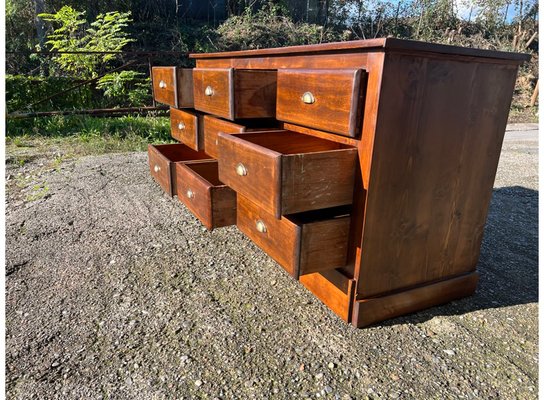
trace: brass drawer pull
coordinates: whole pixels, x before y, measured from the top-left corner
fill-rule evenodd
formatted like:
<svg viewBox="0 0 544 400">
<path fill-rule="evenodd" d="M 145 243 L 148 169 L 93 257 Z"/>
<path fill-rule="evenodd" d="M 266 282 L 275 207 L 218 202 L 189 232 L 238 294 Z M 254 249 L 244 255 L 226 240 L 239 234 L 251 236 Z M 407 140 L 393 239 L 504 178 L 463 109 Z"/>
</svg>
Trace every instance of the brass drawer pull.
<svg viewBox="0 0 544 400">
<path fill-rule="evenodd" d="M 236 171 L 237 175 L 242 176 L 246 176 L 248 171 L 247 172 L 247 168 L 241 163 L 238 163 L 236 167 Z"/>
<path fill-rule="evenodd" d="M 314 95 L 310 92 L 305 92 L 302 96 L 302 101 L 306 104 L 311 104 L 315 103 L 315 99 Z"/>
<path fill-rule="evenodd" d="M 213 88 L 211 86 L 207 86 L 205 90 L 205 95 L 208 96 L 213 96 L 214 92 Z"/>
<path fill-rule="evenodd" d="M 185 125 L 183 122 L 179 122 L 178 127 L 179 130 L 184 130 L 186 126 Z"/>
<path fill-rule="evenodd" d="M 186 194 L 189 199 L 193 199 L 195 196 L 194 192 L 190 189 L 188 189 L 186 193 Z"/>
<path fill-rule="evenodd" d="M 154 172 L 157 173 L 161 170 L 160 166 L 156 164 L 155 164 L 154 168 Z"/>
<path fill-rule="evenodd" d="M 266 226 L 262 220 L 257 220 L 256 223 L 256 228 L 258 232 L 262 233 L 266 233 L 267 231 L 267 230 Z"/>
<path fill-rule="evenodd" d="M 165 81 L 161 80 L 159 83 L 159 87 L 164 89 L 165 87 L 166 89 L 167 85 Z"/>
</svg>

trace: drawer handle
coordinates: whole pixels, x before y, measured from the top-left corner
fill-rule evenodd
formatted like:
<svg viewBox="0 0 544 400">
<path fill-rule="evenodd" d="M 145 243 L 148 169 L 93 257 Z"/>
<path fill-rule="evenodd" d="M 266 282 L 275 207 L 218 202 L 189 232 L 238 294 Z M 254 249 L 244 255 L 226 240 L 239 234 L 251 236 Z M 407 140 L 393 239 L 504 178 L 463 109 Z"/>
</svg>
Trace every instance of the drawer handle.
<svg viewBox="0 0 544 400">
<path fill-rule="evenodd" d="M 236 171 L 237 175 L 242 176 L 246 176 L 247 174 L 247 169 L 242 163 L 238 163 L 236 167 Z"/>
<path fill-rule="evenodd" d="M 186 193 L 186 194 L 189 199 L 193 199 L 195 196 L 194 192 L 190 189 L 188 189 Z"/>
<path fill-rule="evenodd" d="M 302 101 L 306 104 L 311 104 L 315 103 L 315 99 L 314 95 L 310 92 L 305 92 L 302 96 Z"/>
<path fill-rule="evenodd" d="M 155 164 L 154 169 L 155 173 L 158 173 L 161 169 L 159 165 Z"/>
<path fill-rule="evenodd" d="M 183 122 L 180 122 L 178 125 L 178 129 L 180 130 L 184 130 L 186 126 L 185 125 Z"/>
<path fill-rule="evenodd" d="M 161 80 L 159 83 L 159 87 L 164 89 L 165 87 L 166 89 L 167 85 L 165 81 Z"/>
<path fill-rule="evenodd" d="M 267 230 L 266 226 L 262 220 L 257 220 L 256 223 L 256 228 L 258 232 L 262 233 L 266 233 L 267 231 Z"/>
<path fill-rule="evenodd" d="M 208 96 L 213 96 L 214 92 L 213 88 L 211 86 L 207 86 L 205 89 L 205 95 Z"/>
</svg>

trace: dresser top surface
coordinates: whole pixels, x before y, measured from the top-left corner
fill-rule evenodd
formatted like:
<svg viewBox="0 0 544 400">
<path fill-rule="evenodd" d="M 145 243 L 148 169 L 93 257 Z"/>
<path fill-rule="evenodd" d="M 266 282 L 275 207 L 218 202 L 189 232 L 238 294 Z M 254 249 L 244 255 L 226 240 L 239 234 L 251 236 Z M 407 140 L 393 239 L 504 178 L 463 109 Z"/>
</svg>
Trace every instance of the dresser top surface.
<svg viewBox="0 0 544 400">
<path fill-rule="evenodd" d="M 480 58 L 489 58 L 516 61 L 521 63 L 530 59 L 530 54 L 496 51 L 429 43 L 425 42 L 392 38 L 380 38 L 376 39 L 362 40 L 328 43 L 311 45 L 291 46 L 286 47 L 211 53 L 192 53 L 189 58 L 200 59 L 213 59 L 243 57 L 263 57 L 272 56 L 303 55 L 325 53 L 335 53 L 379 51 L 399 51 L 419 53 L 430 53 L 466 56 Z"/>
</svg>

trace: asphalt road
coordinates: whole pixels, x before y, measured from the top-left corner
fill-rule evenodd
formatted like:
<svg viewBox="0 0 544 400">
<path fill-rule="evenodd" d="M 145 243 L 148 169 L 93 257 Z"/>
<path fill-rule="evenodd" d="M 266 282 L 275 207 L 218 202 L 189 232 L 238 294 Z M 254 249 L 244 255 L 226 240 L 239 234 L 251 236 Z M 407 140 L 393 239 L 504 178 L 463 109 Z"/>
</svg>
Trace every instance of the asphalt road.
<svg viewBox="0 0 544 400">
<path fill-rule="evenodd" d="M 36 155 L 29 163 L 19 167 L 11 151 L 32 151 L 32 149 L 8 149 L 7 171 L 6 338 L 7 397 L 11 399 L 161 399 L 332 398 L 336 399 L 393 398 L 436 399 L 463 398 L 537 399 L 538 383 L 538 142 L 534 127 L 514 127 L 507 131 L 478 267 L 482 277 L 475 296 L 361 330 L 345 324 L 233 227 L 207 232 L 181 203 L 164 195 L 148 174 L 146 153 L 114 154 L 53 162 L 49 154 Z"/>
</svg>

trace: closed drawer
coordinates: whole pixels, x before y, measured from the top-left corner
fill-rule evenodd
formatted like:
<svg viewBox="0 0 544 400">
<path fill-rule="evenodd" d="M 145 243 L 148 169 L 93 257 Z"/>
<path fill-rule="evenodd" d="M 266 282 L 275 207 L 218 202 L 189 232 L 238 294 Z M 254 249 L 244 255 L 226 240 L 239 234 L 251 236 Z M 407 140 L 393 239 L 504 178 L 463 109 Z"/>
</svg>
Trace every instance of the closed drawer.
<svg viewBox="0 0 544 400">
<path fill-rule="evenodd" d="M 175 144 L 153 145 L 148 145 L 148 157 L 150 170 L 152 177 L 156 180 L 166 193 L 172 196 L 176 194 L 175 163 L 180 162 L 187 162 L 205 160 L 211 159 L 207 154 L 202 151 L 195 151 L 182 144 Z"/>
<path fill-rule="evenodd" d="M 193 91 L 193 84 L 192 69 L 173 67 L 152 67 L 153 83 L 153 89 L 154 97 L 157 102 L 164 103 L 176 108 L 194 108 Z"/>
<path fill-rule="evenodd" d="M 219 132 L 229 133 L 227 134 L 236 133 L 248 132 L 259 130 L 270 130 L 277 129 L 277 122 L 269 120 L 246 120 L 239 123 L 228 121 L 208 115 L 203 116 L 203 124 L 204 148 L 209 155 L 215 158 L 219 157 L 218 145 L 219 143 Z"/>
<path fill-rule="evenodd" d="M 203 150 L 204 146 L 202 132 L 202 121 L 203 115 L 197 112 L 170 108 L 171 132 L 171 136 L 175 139 L 185 144 L 189 147 L 195 150 Z"/>
<path fill-rule="evenodd" d="M 227 186 L 221 183 L 218 178 L 218 166 L 216 161 L 185 164 L 180 163 L 176 164 L 176 178 L 177 182 L 176 186 L 178 199 L 183 202 L 206 227 L 211 230 L 215 228 L 236 224 L 236 193 Z"/>
<path fill-rule="evenodd" d="M 237 206 L 237 225 L 239 229 L 283 267 L 289 274 L 298 279 L 299 276 L 316 272 L 334 269 L 346 265 L 350 220 L 349 211 L 345 207 L 311 212 L 277 218 L 238 193 Z"/>
<path fill-rule="evenodd" d="M 277 217 L 294 213 L 351 204 L 352 200 L 357 150 L 350 146 L 303 134 L 283 130 L 283 131 L 230 134 L 219 133 L 219 179 L 239 193 L 247 197 Z"/>
<path fill-rule="evenodd" d="M 195 68 L 193 74 L 195 109 L 231 120 L 249 118 L 271 118 L 275 116 L 276 106 L 276 83 L 277 75 L 276 71 L 258 70 L 236 70 L 232 68 Z"/>
<path fill-rule="evenodd" d="M 351 137 L 360 135 L 364 102 L 363 97 L 366 84 L 366 71 L 358 69 L 321 70 L 290 69 L 282 69 L 278 71 L 277 114 L 278 120 L 294 123 Z"/>
</svg>

